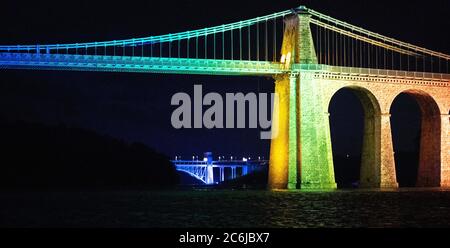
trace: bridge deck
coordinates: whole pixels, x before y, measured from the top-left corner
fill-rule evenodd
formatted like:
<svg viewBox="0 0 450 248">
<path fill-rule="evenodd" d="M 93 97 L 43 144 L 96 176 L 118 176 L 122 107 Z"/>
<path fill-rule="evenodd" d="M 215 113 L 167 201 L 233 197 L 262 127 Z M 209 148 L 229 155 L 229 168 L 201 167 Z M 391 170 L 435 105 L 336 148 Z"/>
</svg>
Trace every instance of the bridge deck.
<svg viewBox="0 0 450 248">
<path fill-rule="evenodd" d="M 239 60 L 223 60 L 201 59 L 146 57 L 88 55 L 56 54 L 7 53 L 0 53 L 0 69 L 18 69 L 51 70 L 93 71 L 116 72 L 168 73 L 175 74 L 225 75 L 224 76 L 236 75 L 247 76 L 270 76 L 289 72 L 314 71 L 324 78 L 344 78 L 347 80 L 361 80 L 361 78 L 380 78 L 440 82 L 442 86 L 450 86 L 450 74 L 389 70 L 365 68 L 358 68 L 333 66 L 314 64 L 294 64 L 290 70 L 283 69 L 283 64 L 275 62 Z"/>
<path fill-rule="evenodd" d="M 0 53 L 0 68 L 13 69 L 55 70 L 94 71 L 117 72 L 132 72 L 155 73 L 186 74 L 221 75 L 274 75 L 282 72 L 280 63 L 261 61 L 225 60 L 199 59 L 173 58 L 117 56 L 89 55 L 53 54 Z"/>
</svg>

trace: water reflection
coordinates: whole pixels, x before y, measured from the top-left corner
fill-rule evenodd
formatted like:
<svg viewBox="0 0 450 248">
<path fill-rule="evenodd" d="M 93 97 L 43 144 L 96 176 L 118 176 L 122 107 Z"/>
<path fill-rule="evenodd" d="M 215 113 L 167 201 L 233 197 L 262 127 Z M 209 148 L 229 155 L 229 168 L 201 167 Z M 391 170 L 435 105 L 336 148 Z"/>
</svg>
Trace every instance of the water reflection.
<svg viewBox="0 0 450 248">
<path fill-rule="evenodd" d="M 5 227 L 172 227 L 450 227 L 450 191 L 441 189 L 360 190 L 338 190 L 325 192 L 311 191 L 216 190 L 204 190 L 156 191 L 115 191 L 93 192 L 0 192 L 0 226 Z"/>
</svg>

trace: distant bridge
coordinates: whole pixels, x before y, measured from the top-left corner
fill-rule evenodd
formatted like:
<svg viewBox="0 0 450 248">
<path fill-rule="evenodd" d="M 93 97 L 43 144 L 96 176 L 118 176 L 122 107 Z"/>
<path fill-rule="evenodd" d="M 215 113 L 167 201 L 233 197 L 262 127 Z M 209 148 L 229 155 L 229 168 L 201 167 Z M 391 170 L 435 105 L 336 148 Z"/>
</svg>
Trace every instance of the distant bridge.
<svg viewBox="0 0 450 248">
<path fill-rule="evenodd" d="M 224 181 L 231 180 L 262 170 L 267 169 L 268 164 L 268 160 L 252 160 L 248 159 L 236 160 L 221 160 L 213 161 L 211 156 L 205 156 L 204 160 L 173 160 L 171 161 L 175 166 L 178 171 L 184 172 L 208 185 L 217 184 Z"/>
</svg>

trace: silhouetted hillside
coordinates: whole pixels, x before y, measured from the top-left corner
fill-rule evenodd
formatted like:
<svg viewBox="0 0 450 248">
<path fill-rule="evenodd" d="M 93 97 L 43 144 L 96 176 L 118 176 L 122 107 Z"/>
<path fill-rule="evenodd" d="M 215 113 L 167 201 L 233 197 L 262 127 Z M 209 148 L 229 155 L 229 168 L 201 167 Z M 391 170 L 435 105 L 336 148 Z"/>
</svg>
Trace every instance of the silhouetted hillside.
<svg viewBox="0 0 450 248">
<path fill-rule="evenodd" d="M 245 188 L 260 189 L 264 189 L 267 187 L 268 175 L 268 166 L 264 169 L 259 171 L 256 171 L 247 175 L 231 180 L 224 181 L 219 184 L 214 186 L 216 188 Z"/>
<path fill-rule="evenodd" d="M 1 146 L 0 157 L 0 187 L 87 187 L 91 188 L 98 187 L 159 187 L 177 184 L 178 178 L 174 167 L 167 157 L 152 150 L 142 144 L 134 143 L 130 145 L 113 138 L 99 135 L 91 131 L 78 128 L 68 128 L 62 125 L 55 127 L 48 127 L 43 125 L 20 122 L 12 124 L 0 123 L 0 142 Z"/>
</svg>

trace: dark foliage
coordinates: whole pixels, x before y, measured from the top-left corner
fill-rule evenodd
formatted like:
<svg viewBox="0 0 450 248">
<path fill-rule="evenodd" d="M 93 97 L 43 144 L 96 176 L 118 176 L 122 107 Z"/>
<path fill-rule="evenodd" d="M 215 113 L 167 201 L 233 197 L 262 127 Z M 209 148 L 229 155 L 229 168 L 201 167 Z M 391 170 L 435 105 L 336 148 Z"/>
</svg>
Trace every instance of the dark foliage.
<svg viewBox="0 0 450 248">
<path fill-rule="evenodd" d="M 121 187 L 126 188 L 141 187 L 146 188 L 170 186 L 177 183 L 178 177 L 174 167 L 167 157 L 152 150 L 140 143 L 128 144 L 113 138 L 99 135 L 91 131 L 78 128 L 69 128 L 62 125 L 54 127 L 48 127 L 43 125 L 21 122 L 10 124 L 0 123 L 0 142 L 1 146 L 0 159 L 0 187 L 48 187 L 52 188 L 77 187 L 97 188 L 108 187 Z"/>
</svg>

